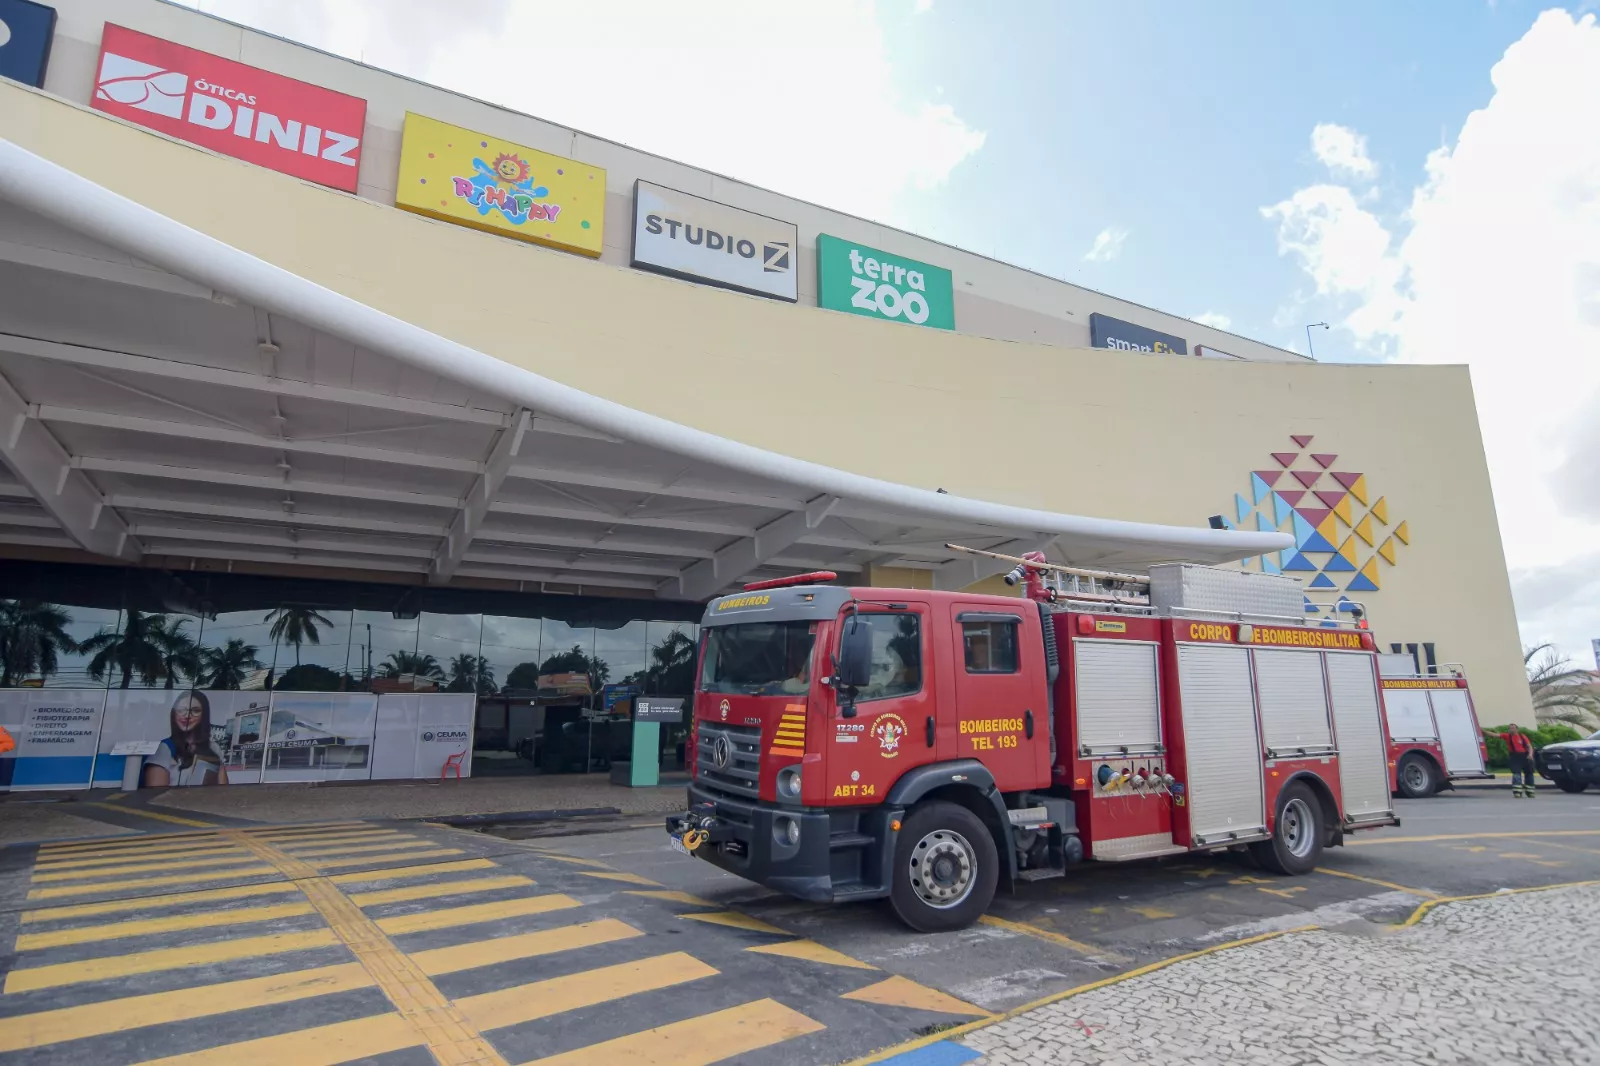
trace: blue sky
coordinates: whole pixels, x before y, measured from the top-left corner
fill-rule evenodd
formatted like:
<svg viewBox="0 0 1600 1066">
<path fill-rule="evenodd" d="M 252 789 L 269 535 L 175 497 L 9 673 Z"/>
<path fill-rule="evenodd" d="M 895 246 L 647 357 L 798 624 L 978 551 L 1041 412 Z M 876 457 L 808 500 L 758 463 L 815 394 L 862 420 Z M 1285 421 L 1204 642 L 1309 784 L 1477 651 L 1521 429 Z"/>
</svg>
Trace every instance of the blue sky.
<svg viewBox="0 0 1600 1066">
<path fill-rule="evenodd" d="M 1465 363 L 1470 369 L 1524 641 L 1553 640 L 1586 664 L 1588 640 L 1600 630 L 1600 338 L 1600 32 L 1590 0 L 1546 7 L 1520 0 L 1353 0 L 1312 3 L 1017 0 L 793 0 L 598 0 L 574 6 L 526 0 L 479 0 L 468 8 L 421 0 L 185 0 L 201 9 L 431 83 L 818 203 L 862 215 L 1280 346 L 1304 349 L 1307 322 L 1333 323 L 1314 337 L 1319 360 Z"/>
</svg>

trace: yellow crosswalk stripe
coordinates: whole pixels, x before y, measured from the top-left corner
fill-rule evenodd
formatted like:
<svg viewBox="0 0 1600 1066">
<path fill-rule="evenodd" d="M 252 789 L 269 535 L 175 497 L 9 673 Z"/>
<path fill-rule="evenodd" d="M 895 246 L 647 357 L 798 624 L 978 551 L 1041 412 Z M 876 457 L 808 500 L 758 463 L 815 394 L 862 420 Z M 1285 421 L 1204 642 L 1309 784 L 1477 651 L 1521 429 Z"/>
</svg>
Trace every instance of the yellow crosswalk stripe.
<svg viewBox="0 0 1600 1066">
<path fill-rule="evenodd" d="M 20 934 L 14 949 L 19 952 L 187 930 L 227 930 L 234 926 L 310 914 L 314 910 L 309 902 L 299 901 L 258 907 L 196 912 L 180 915 L 54 930 L 47 932 Z"/>
<path fill-rule="evenodd" d="M 769 998 L 668 1024 L 534 1061 L 540 1066 L 609 1066 L 616 1063 L 683 1066 L 706 1066 L 825 1029 L 822 1024 Z"/>
<path fill-rule="evenodd" d="M 368 987 L 373 983 L 359 963 L 351 963 L 206 986 L 202 989 L 184 988 L 0 1018 L 0 1052 L 17 1051 L 72 1040 L 123 1032 L 143 1027 L 191 1020 L 232 1011 L 263 1007 Z"/>
<path fill-rule="evenodd" d="M 268 842 L 288 852 L 295 853 L 306 848 L 322 847 L 338 844 L 362 844 L 370 842 L 382 842 L 387 840 L 404 839 L 417 840 L 414 835 L 392 830 L 342 833 L 330 836 L 308 834 L 289 838 L 270 838 Z"/>
<path fill-rule="evenodd" d="M 388 868 L 335 875 L 329 879 L 333 884 L 342 885 L 365 881 L 412 878 L 440 873 L 450 873 L 493 868 L 497 865 L 490 860 L 479 858 L 413 866 Z M 386 860 L 396 856 L 387 856 Z"/>
<path fill-rule="evenodd" d="M 350 894 L 351 900 L 361 907 L 497 890 L 507 888 L 532 886 L 536 883 L 531 879 L 521 875 L 504 875 L 502 876 L 459 880 Z"/>
<path fill-rule="evenodd" d="M 0 1018 L 0 1053 L 206 1017 L 229 1012 L 270 1006 L 372 986 L 374 982 L 359 963 L 350 962 L 271 976 L 207 985 L 200 996 L 193 987 Z M 432 978 L 479 967 L 644 935 L 621 921 L 609 919 L 521 935 L 416 952 L 411 956 L 423 973 Z"/>
<path fill-rule="evenodd" d="M 39 846 L 39 856 L 56 855 L 91 850 L 125 847 L 144 847 L 152 844 L 165 845 L 187 842 L 220 841 L 217 833 L 213 830 L 204 832 L 191 831 L 161 834 L 147 834 L 137 833 L 116 837 L 69 841 L 47 842 Z"/>
<path fill-rule="evenodd" d="M 194 1052 L 145 1061 L 137 1066 L 295 1066 L 331 1066 L 418 1046 L 423 1043 L 421 1036 L 409 1021 L 397 1013 L 388 1013 L 230 1044 Z"/>
<path fill-rule="evenodd" d="M 158 812 L 146 808 L 132 807 L 122 804 L 113 804 L 101 802 L 91 802 L 83 805 L 86 806 L 105 809 L 129 815 L 150 819 L 166 823 L 205 828 L 215 828 L 217 823 Z"/>
<path fill-rule="evenodd" d="M 719 971 L 686 953 L 677 952 L 590 970 L 460 999 L 456 1003 L 468 1020 L 480 1029 L 492 1029 L 519 1024 L 644 992 L 673 986 L 717 975 Z"/>
<path fill-rule="evenodd" d="M 81 868 L 35 872 L 32 879 L 33 883 L 48 883 L 104 877 L 119 877 L 130 874 L 179 869 L 196 869 L 256 863 L 256 859 L 247 853 L 240 853 L 195 859 L 173 859 L 150 862 L 126 863 L 122 865 L 85 869 Z"/>
<path fill-rule="evenodd" d="M 318 869 L 334 869 L 351 866 L 364 865 L 380 862 L 405 861 L 459 855 L 464 854 L 461 848 L 433 848 L 426 850 L 402 853 L 337 859 L 319 859 L 310 861 L 309 865 Z"/>
<path fill-rule="evenodd" d="M 250 866 L 220 871 L 212 870 L 170 875 L 161 877 L 67 885 L 33 889 L 28 892 L 27 899 L 51 899 L 102 892 L 121 891 L 135 892 L 146 889 L 208 881 L 278 874 L 277 870 L 270 866 Z"/>
<path fill-rule="evenodd" d="M 339 945 L 340 940 L 331 929 L 316 930 L 241 938 L 12 970 L 6 977 L 4 993 L 11 994 L 80 983 L 113 979 L 188 967 L 198 967 L 221 962 Z"/>
<path fill-rule="evenodd" d="M 609 872 L 582 870 L 577 872 L 584 876 L 652 887 L 661 887 L 660 883 L 635 874 L 624 872 Z"/>
<path fill-rule="evenodd" d="M 298 888 L 293 883 L 281 881 L 152 896 L 143 896 L 92 903 L 69 905 L 23 911 L 19 917 L 22 924 L 78 918 L 199 903 L 206 903 L 298 892 Z"/>
<path fill-rule="evenodd" d="M 260 839 L 276 839 L 294 835 L 324 832 L 332 830 L 382 830 L 384 826 L 364 821 L 289 824 L 276 826 L 244 828 L 240 831 L 252 837 Z"/>
<path fill-rule="evenodd" d="M 233 845 L 224 841 L 208 840 L 191 844 L 156 845 L 138 848 L 98 849 L 84 852 L 60 853 L 39 856 L 36 865 L 38 869 L 63 868 L 74 865 L 110 864 L 154 857 L 185 856 L 200 857 L 239 850 Z"/>
<path fill-rule="evenodd" d="M 329 856 L 357 854 L 420 848 L 434 846 L 434 842 L 407 836 L 397 835 L 397 839 L 371 844 L 363 843 L 356 845 L 335 845 L 305 849 L 285 849 L 286 853 L 307 860 Z"/>
<path fill-rule="evenodd" d="M 385 933 L 393 936 L 545 913 L 582 906 L 579 901 L 563 894 L 550 894 L 475 905 L 443 909 L 377 919 L 375 924 Z"/>
</svg>

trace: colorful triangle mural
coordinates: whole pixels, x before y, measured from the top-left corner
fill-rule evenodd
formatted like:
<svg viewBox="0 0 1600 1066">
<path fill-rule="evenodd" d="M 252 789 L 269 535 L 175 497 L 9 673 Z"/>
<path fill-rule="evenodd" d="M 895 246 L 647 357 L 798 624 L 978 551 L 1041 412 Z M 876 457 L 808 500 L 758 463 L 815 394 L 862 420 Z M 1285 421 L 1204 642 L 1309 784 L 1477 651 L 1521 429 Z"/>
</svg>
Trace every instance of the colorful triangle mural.
<svg viewBox="0 0 1600 1066">
<path fill-rule="evenodd" d="M 1299 572 L 1317 572 L 1319 568 L 1299 552 L 1295 552 L 1292 557 L 1283 567 L 1284 571 Z"/>
<path fill-rule="evenodd" d="M 1282 574 L 1282 567 L 1277 553 L 1269 553 L 1261 557 L 1264 572 L 1271 574 Z"/>
<path fill-rule="evenodd" d="M 1372 505 L 1371 514 L 1381 523 L 1387 525 L 1388 521 L 1386 497 L 1381 497 Z"/>
<path fill-rule="evenodd" d="M 1330 466 L 1337 460 L 1338 456 L 1334 454 L 1322 453 L 1313 453 L 1312 458 L 1321 468 L 1326 469 Z"/>
<path fill-rule="evenodd" d="M 1272 497 L 1272 510 L 1274 526 L 1281 526 L 1289 517 L 1293 513 L 1293 509 L 1287 500 L 1283 499 L 1281 494 L 1275 492 Z"/>
<path fill-rule="evenodd" d="M 1332 552 L 1336 550 L 1333 544 L 1304 517 L 1298 512 L 1293 515 L 1293 529 L 1297 548 L 1302 552 Z"/>
<path fill-rule="evenodd" d="M 1369 514 L 1364 516 L 1353 528 L 1354 533 L 1370 546 L 1374 544 L 1372 516 Z"/>
<path fill-rule="evenodd" d="M 1377 549 L 1379 555 L 1387 562 L 1391 565 L 1395 565 L 1396 561 L 1396 552 L 1394 544 L 1394 539 L 1392 536 L 1385 539 L 1383 543 Z"/>
<path fill-rule="evenodd" d="M 1313 435 L 1291 435 L 1291 439 L 1298 447 L 1302 449 L 1308 446 L 1314 438 Z"/>
<path fill-rule="evenodd" d="M 1252 503 L 1258 505 L 1270 495 L 1271 489 L 1268 483 L 1257 473 L 1251 473 Z"/>
<path fill-rule="evenodd" d="M 1278 462 L 1281 467 L 1286 468 L 1290 467 L 1298 456 L 1298 453 L 1279 452 L 1275 452 L 1270 454 L 1274 460 Z"/>
<path fill-rule="evenodd" d="M 1252 504 L 1241 495 L 1235 493 L 1235 513 L 1237 522 L 1244 522 L 1252 509 Z"/>
<path fill-rule="evenodd" d="M 1286 502 L 1292 506 L 1297 506 L 1306 495 L 1305 490 L 1289 490 L 1278 490 L 1277 494 L 1283 498 Z"/>
<path fill-rule="evenodd" d="M 1303 486 L 1308 489 L 1313 485 L 1321 475 L 1321 471 L 1295 470 L 1290 472 L 1296 480 Z"/>
<path fill-rule="evenodd" d="M 1341 494 L 1341 498 L 1337 504 L 1333 508 L 1334 513 L 1348 526 L 1352 525 L 1352 507 L 1351 498 L 1348 493 Z"/>
<path fill-rule="evenodd" d="M 1394 534 L 1397 539 L 1404 545 L 1409 545 L 1410 541 L 1410 533 L 1407 521 L 1401 521 L 1395 529 Z"/>
<path fill-rule="evenodd" d="M 1361 569 L 1347 588 L 1351 591 L 1378 591 L 1380 587 L 1378 577 L 1377 557 L 1373 556 Z"/>
<path fill-rule="evenodd" d="M 1308 585 L 1309 588 L 1337 588 L 1337 584 L 1324 573 L 1316 576 Z"/>
<path fill-rule="evenodd" d="M 1337 530 L 1332 515 L 1327 512 L 1321 512 L 1321 517 L 1317 522 L 1317 528 L 1319 533 L 1331 542 L 1337 541 Z"/>
<path fill-rule="evenodd" d="M 1258 470 L 1251 472 L 1256 476 L 1260 478 L 1266 485 L 1270 486 L 1274 485 L 1284 472 L 1280 469 L 1274 470 Z"/>
<path fill-rule="evenodd" d="M 1353 494 L 1359 502 L 1364 505 L 1368 504 L 1366 482 L 1365 475 L 1360 473 L 1336 472 L 1330 472 L 1331 476 Z"/>
<path fill-rule="evenodd" d="M 1353 537 L 1347 537 L 1343 543 L 1338 547 L 1338 556 L 1342 558 L 1354 567 L 1358 558 L 1357 551 Z"/>
<path fill-rule="evenodd" d="M 1318 500 L 1327 508 L 1337 508 L 1338 504 L 1345 499 L 1347 494 L 1343 489 L 1338 490 L 1320 490 L 1314 493 Z"/>
</svg>

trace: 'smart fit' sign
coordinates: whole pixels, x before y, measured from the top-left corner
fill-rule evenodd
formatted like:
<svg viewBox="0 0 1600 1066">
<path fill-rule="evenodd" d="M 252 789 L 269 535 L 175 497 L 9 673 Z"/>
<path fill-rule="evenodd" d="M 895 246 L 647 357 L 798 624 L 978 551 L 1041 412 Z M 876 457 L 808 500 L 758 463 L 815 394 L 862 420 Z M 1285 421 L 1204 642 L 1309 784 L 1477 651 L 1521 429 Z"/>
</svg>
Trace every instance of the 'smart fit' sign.
<svg viewBox="0 0 1600 1066">
<path fill-rule="evenodd" d="M 951 271 L 829 235 L 819 233 L 817 245 L 819 307 L 887 320 L 945 329 L 954 329 L 953 278 Z"/>
</svg>

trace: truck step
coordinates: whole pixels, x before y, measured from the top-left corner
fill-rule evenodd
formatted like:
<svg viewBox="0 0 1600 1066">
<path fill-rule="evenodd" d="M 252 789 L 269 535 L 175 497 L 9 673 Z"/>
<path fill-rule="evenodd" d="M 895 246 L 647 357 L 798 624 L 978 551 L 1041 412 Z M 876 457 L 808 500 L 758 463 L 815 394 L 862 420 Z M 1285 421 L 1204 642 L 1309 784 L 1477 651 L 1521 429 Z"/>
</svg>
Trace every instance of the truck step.
<svg viewBox="0 0 1600 1066">
<path fill-rule="evenodd" d="M 1039 881 L 1054 878 L 1065 877 L 1066 873 L 1065 869 L 1036 868 L 1019 871 L 1017 875 L 1018 880 L 1029 882 Z"/>
<path fill-rule="evenodd" d="M 1098 854 L 1094 856 L 1098 861 L 1107 862 L 1122 862 L 1181 854 L 1187 854 L 1189 850 L 1181 845 L 1161 846 L 1145 850 L 1121 852 L 1105 855 Z"/>
<path fill-rule="evenodd" d="M 1009 821 L 1014 826 L 1034 825 L 1051 820 L 1048 808 L 1044 806 L 1008 810 Z"/>
<path fill-rule="evenodd" d="M 845 833 L 830 836 L 829 841 L 830 850 L 837 850 L 864 847 L 874 843 L 874 838 L 866 834 L 858 833 Z"/>
</svg>

